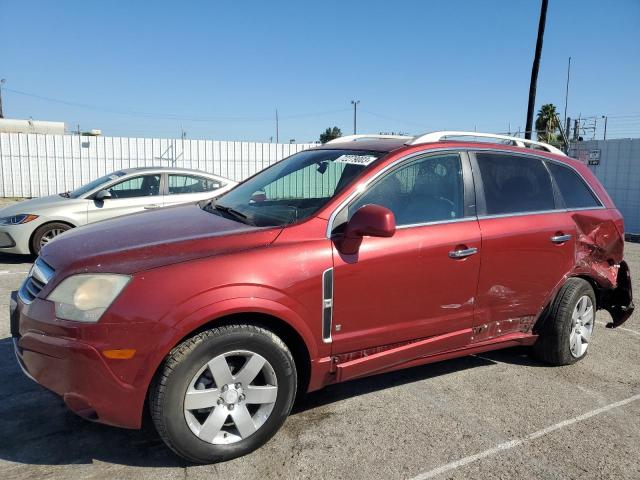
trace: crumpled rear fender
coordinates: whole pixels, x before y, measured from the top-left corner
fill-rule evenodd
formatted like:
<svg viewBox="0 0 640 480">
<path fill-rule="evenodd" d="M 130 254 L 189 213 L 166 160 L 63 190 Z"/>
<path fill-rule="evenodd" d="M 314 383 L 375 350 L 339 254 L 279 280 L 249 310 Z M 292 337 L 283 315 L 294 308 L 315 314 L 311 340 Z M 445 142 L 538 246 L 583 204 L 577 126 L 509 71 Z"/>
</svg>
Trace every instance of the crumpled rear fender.
<svg viewBox="0 0 640 480">
<path fill-rule="evenodd" d="M 626 321 L 631 315 L 634 309 L 629 268 L 627 264 L 623 259 L 624 239 L 622 217 L 615 219 L 605 219 L 597 214 L 590 214 L 586 212 L 576 212 L 572 216 L 576 226 L 576 237 L 575 266 L 574 275 L 589 276 L 598 286 L 598 307 L 607 310 L 611 315 L 613 321 L 606 326 L 610 328 L 617 327 Z"/>
<path fill-rule="evenodd" d="M 633 314 L 634 308 L 631 279 L 629 268 L 626 261 L 622 261 L 619 266 L 617 276 L 616 288 L 608 289 L 603 291 L 600 301 L 602 307 L 610 313 L 613 321 L 606 325 L 609 328 L 614 328 L 622 324 Z"/>
</svg>

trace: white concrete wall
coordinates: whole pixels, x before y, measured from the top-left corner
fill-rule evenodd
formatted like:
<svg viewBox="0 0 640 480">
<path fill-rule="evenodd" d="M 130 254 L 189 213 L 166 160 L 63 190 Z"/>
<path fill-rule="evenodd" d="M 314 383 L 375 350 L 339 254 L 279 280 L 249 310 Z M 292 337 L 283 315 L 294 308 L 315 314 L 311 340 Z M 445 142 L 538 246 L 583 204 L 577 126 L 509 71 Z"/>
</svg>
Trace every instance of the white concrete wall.
<svg viewBox="0 0 640 480">
<path fill-rule="evenodd" d="M 294 153 L 316 146 L 315 144 L 281 144 L 206 140 L 110 137 L 93 137 L 73 135 L 51 135 L 8 133 L 0 133 L 0 197 L 35 197 L 58 193 L 76 188 L 98 177 L 119 169 L 146 166 L 173 166 L 198 169 L 216 174 L 237 181 L 243 180 L 258 171 Z"/>
</svg>

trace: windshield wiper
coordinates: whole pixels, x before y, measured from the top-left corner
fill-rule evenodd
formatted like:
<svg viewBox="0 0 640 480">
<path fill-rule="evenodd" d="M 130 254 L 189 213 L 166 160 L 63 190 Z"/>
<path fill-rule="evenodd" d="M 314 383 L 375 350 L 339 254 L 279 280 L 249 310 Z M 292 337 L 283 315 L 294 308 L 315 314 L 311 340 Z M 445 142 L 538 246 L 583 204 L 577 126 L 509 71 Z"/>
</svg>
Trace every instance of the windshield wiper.
<svg viewBox="0 0 640 480">
<path fill-rule="evenodd" d="M 245 223 L 251 224 L 251 222 L 246 214 L 234 209 L 230 207 L 211 202 L 214 209 L 221 211 L 234 217 Z"/>
<path fill-rule="evenodd" d="M 70 198 L 70 191 L 67 191 L 59 194 L 61 197 Z"/>
</svg>

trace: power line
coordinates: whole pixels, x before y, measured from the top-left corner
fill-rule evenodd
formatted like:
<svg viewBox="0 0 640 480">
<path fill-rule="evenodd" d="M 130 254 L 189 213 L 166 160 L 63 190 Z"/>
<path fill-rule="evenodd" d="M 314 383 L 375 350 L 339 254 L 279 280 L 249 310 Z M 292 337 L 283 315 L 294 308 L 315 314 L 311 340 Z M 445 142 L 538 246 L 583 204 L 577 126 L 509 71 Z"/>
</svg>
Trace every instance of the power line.
<svg viewBox="0 0 640 480">
<path fill-rule="evenodd" d="M 45 101 L 62 104 L 69 106 L 122 115 L 138 117 L 199 122 L 237 121 L 238 122 L 254 122 L 273 121 L 273 117 L 242 117 L 238 116 L 194 117 L 168 113 L 113 109 L 100 106 L 69 101 L 40 95 L 8 88 L 3 88 L 4 91 Z M 311 112 L 288 115 L 280 115 L 279 119 L 296 119 L 310 117 L 322 116 L 349 111 L 350 107 L 317 112 Z"/>
</svg>

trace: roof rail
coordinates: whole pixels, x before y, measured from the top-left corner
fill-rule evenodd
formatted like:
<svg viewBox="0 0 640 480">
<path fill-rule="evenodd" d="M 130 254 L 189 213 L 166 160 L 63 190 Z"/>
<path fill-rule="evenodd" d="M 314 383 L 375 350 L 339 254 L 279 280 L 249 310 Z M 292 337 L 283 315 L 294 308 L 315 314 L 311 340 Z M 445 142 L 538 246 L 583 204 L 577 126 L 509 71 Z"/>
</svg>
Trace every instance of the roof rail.
<svg viewBox="0 0 640 480">
<path fill-rule="evenodd" d="M 565 156 L 567 155 L 559 149 L 546 143 L 510 136 L 497 134 L 473 132 L 457 131 L 436 131 L 414 137 L 405 144 L 410 145 L 415 145 L 440 141 L 448 137 L 466 137 L 487 138 L 511 141 L 515 146 L 522 147 L 530 146 L 539 148 L 554 154 Z"/>
<path fill-rule="evenodd" d="M 354 134 L 335 138 L 325 143 L 329 144 L 344 143 L 361 140 L 370 139 L 412 139 L 412 136 L 396 135 L 374 134 Z"/>
</svg>

